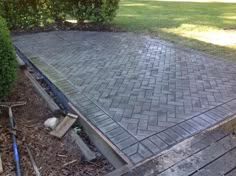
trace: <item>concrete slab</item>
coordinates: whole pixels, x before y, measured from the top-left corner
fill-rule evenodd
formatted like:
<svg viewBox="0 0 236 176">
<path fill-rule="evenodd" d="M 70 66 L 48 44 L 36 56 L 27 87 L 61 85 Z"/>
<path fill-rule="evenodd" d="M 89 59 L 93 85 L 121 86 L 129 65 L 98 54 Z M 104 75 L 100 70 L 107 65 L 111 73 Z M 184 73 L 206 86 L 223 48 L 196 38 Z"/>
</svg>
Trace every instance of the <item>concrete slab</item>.
<svg viewBox="0 0 236 176">
<path fill-rule="evenodd" d="M 14 45 L 36 66 L 49 78 L 80 111 L 94 127 L 101 131 L 111 142 L 135 164 L 142 162 L 154 155 L 176 144 L 190 136 L 203 130 L 225 119 L 236 112 L 236 62 L 214 58 L 192 50 L 176 46 L 156 38 L 129 33 L 84 32 L 72 31 L 59 31 L 55 32 L 33 34 L 13 37 Z M 133 148 L 137 148 L 134 153 Z"/>
</svg>

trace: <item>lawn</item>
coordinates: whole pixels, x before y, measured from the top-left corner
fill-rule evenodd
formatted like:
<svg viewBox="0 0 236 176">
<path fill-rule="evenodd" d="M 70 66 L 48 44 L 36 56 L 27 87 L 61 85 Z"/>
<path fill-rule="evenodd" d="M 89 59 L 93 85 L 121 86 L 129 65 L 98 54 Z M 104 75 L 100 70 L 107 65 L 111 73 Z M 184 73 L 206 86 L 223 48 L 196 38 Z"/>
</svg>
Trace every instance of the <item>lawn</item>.
<svg viewBox="0 0 236 176">
<path fill-rule="evenodd" d="M 156 35 L 163 39 L 169 40 L 169 41 L 196 49 L 213 55 L 236 60 L 236 0 L 159 0 L 121 0 L 120 7 L 118 14 L 114 21 L 114 23 L 122 27 L 128 31 L 147 33 Z"/>
</svg>

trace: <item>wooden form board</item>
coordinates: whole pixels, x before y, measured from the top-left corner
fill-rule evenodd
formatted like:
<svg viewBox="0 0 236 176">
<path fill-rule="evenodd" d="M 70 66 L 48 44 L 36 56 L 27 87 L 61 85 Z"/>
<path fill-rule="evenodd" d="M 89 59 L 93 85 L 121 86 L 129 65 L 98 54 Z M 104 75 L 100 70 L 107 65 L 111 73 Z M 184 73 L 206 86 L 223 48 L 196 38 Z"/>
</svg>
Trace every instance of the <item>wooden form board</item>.
<svg viewBox="0 0 236 176">
<path fill-rule="evenodd" d="M 59 138 L 62 138 L 67 132 L 75 122 L 77 120 L 78 116 L 70 113 L 67 114 L 67 115 L 59 124 L 51 133 L 50 131 L 50 134 Z"/>
<path fill-rule="evenodd" d="M 0 174 L 3 173 L 3 167 L 2 163 L 1 154 L 0 156 Z"/>
</svg>

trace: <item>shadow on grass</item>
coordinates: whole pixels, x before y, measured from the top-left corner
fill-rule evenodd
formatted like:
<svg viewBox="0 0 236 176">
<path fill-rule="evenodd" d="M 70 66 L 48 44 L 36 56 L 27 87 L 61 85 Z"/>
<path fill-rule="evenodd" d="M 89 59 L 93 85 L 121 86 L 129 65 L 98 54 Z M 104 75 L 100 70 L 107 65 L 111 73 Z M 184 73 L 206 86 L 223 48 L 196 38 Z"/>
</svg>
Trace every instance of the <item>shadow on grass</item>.
<svg viewBox="0 0 236 176">
<path fill-rule="evenodd" d="M 204 40 L 201 40 L 191 36 L 191 32 L 194 31 L 195 33 L 208 31 L 210 34 L 212 29 L 213 30 L 220 30 L 220 32 L 227 33 L 222 29 L 236 27 L 236 3 L 208 2 L 199 2 L 167 1 L 141 0 L 121 0 L 120 9 L 117 17 L 114 22 L 115 23 L 129 31 L 149 33 L 152 33 L 159 36 L 164 39 L 208 53 L 212 55 L 216 55 L 225 58 L 236 59 L 236 42 L 232 47 L 216 45 L 214 42 L 209 43 Z M 162 30 L 166 28 L 166 31 Z M 232 35 L 236 35 L 236 32 Z M 187 33 L 187 35 L 181 35 Z"/>
</svg>

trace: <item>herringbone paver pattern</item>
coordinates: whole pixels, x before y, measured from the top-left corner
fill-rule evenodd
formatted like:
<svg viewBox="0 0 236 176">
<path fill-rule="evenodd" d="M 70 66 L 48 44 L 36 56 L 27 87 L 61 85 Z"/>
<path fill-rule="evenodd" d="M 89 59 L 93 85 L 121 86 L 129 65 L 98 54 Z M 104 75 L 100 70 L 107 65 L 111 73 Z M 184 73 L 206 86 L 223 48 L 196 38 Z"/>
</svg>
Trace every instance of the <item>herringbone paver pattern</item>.
<svg viewBox="0 0 236 176">
<path fill-rule="evenodd" d="M 13 38 L 15 45 L 26 55 L 32 59 L 32 56 L 38 58 L 50 66 L 50 70 L 55 69 L 57 73 L 61 75 L 65 80 L 70 82 L 74 90 L 62 85 L 63 91 L 80 106 L 80 110 L 84 112 L 94 125 L 103 131 L 107 137 L 135 163 L 149 157 L 195 133 L 216 123 L 235 112 L 236 84 L 236 63 L 232 61 L 227 61 L 209 57 L 200 53 L 187 49 L 175 46 L 155 38 L 128 33 L 108 33 L 86 32 L 72 32 L 55 32 L 21 36 Z M 81 94 L 78 98 L 76 94 Z"/>
</svg>

